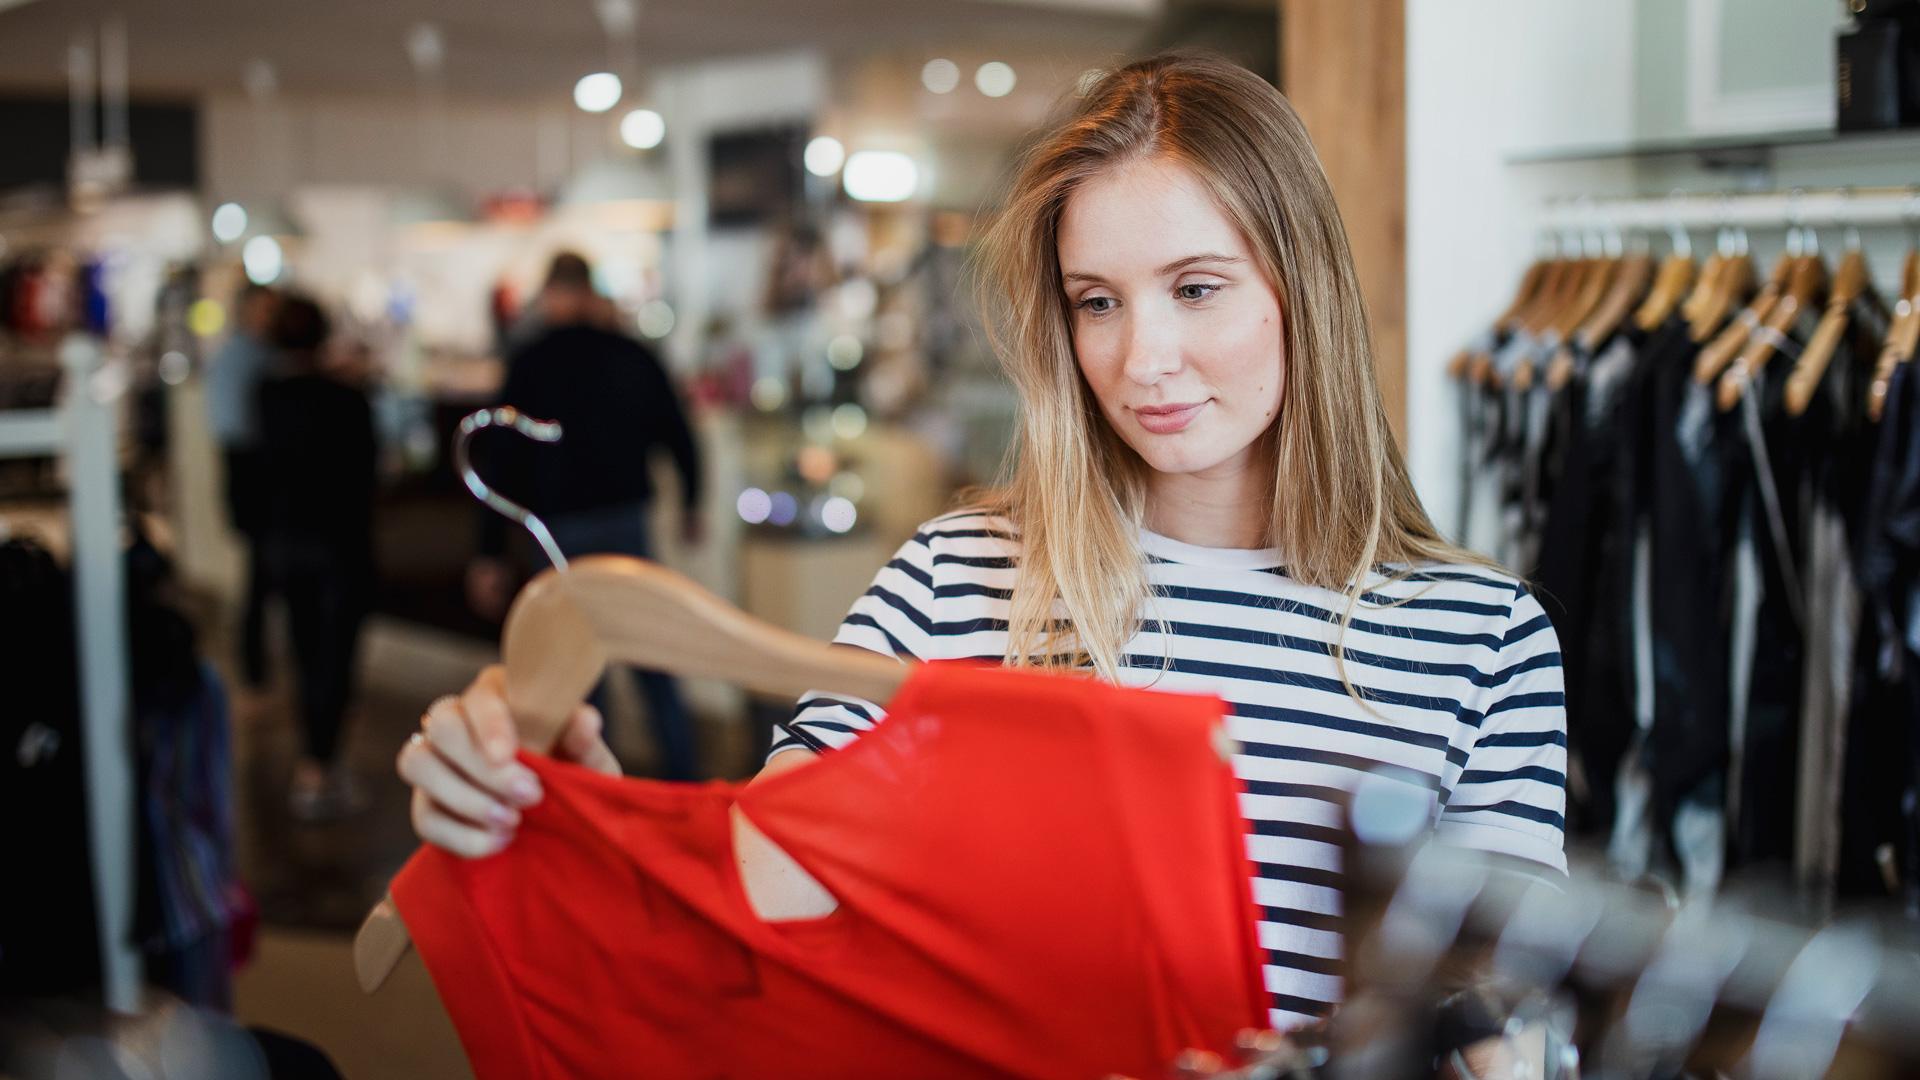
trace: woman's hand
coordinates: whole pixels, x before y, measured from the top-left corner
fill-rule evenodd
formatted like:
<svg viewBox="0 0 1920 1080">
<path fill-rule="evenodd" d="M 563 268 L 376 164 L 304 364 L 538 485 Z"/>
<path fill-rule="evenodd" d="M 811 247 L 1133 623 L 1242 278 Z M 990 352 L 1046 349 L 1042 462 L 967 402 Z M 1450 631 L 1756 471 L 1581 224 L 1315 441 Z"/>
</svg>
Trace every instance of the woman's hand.
<svg viewBox="0 0 1920 1080">
<path fill-rule="evenodd" d="M 397 759 L 398 775 L 412 787 L 411 820 L 421 840 L 470 859 L 499 852 L 513 839 L 523 811 L 544 797 L 536 774 L 514 759 L 519 740 L 506 702 L 504 669 L 496 665 L 485 668 L 460 695 L 440 698 L 425 713 L 421 732 L 404 745 Z M 582 704 L 570 718 L 552 752 L 556 759 L 574 762 L 609 775 L 619 775 L 620 767 L 602 737 L 602 717 L 592 706 Z"/>
</svg>

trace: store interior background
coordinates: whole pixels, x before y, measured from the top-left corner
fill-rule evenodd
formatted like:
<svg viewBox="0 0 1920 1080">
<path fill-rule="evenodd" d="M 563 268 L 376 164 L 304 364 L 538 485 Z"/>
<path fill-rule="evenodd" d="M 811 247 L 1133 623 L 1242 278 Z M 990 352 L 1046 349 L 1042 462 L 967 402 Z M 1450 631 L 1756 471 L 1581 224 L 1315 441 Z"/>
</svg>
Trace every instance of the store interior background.
<svg viewBox="0 0 1920 1080">
<path fill-rule="evenodd" d="M 282 795 L 295 746 L 284 663 L 267 692 L 233 694 L 240 871 L 260 901 L 259 953 L 236 981 L 236 1016 L 313 1041 L 350 1076 L 453 1075 L 465 1065 L 417 964 L 374 999 L 358 994 L 347 958 L 351 930 L 413 846 L 392 756 L 430 699 L 460 688 L 493 654 L 498 629 L 465 609 L 461 587 L 478 511 L 447 464 L 448 434 L 461 414 L 487 402 L 502 373 L 490 308 L 497 289 L 524 303 L 556 249 L 582 250 L 630 327 L 661 350 L 692 409 L 706 468 L 705 542 L 682 546 L 670 496 L 657 500 L 662 560 L 755 615 L 823 639 L 895 547 L 964 485 L 992 480 L 1013 429 L 1014 399 L 980 336 L 964 275 L 968 239 L 1020 145 L 1087 73 L 1176 44 L 1220 48 L 1277 81 L 1302 108 L 1343 203 L 1381 348 L 1381 381 L 1420 492 L 1439 517 L 1458 499 L 1460 440 L 1445 364 L 1509 300 L 1550 208 L 1584 197 L 1912 183 L 1920 136 L 1804 141 L 1833 122 L 1833 37 L 1841 6 L 1800 0 L 1243 0 L 987 0 L 639 5 L 627 31 L 618 4 L 355 2 L 290 8 L 216 0 L 125 6 L 103 0 L 0 0 L 0 73 L 1 156 L 0 253 L 104 259 L 112 322 L 96 344 L 122 389 L 127 499 L 177 565 L 207 658 L 228 671 L 245 555 L 226 529 L 200 377 L 247 269 L 319 296 L 376 370 L 384 476 L 377 517 L 382 594 L 367 637 L 347 751 L 375 796 L 366 813 L 324 826 L 291 822 Z M 69 197 L 69 46 L 100 43 L 103 28 L 126 41 L 133 182 L 117 191 Z M 711 776 L 750 774 L 780 707 L 709 681 L 690 685 Z M 0 462 L 0 529 L 70 545 L 62 468 L 35 458 Z M 60 381 L 61 339 L 0 337 L 0 405 L 30 406 Z M 822 135 L 849 154 L 887 151 L 875 183 L 911 163 L 897 202 L 854 198 Z M 645 774 L 651 751 L 633 701 L 616 700 L 612 728 L 629 769 Z M 574 104 L 576 79 L 605 69 L 624 81 L 618 104 L 599 114 Z M 1892 279 L 1907 239 L 1899 228 L 1866 232 L 1876 277 Z M 643 107 L 665 124 L 658 146 L 624 143 L 622 118 Z M 197 267 L 196 305 L 157 303 L 170 271 Z M 132 402 L 148 401 L 165 436 L 144 447 L 131 434 Z M 225 243 L 209 227 L 216 207 L 245 206 L 250 226 Z M 1751 147 L 1732 169 L 1692 147 L 1727 140 Z M 793 257 L 798 223 L 822 236 L 818 261 Z M 996 91 L 988 62 L 1011 68 L 1011 92 Z M 782 264 L 806 284 L 770 286 Z M 1756 252 L 1781 244 L 1756 229 Z"/>
</svg>

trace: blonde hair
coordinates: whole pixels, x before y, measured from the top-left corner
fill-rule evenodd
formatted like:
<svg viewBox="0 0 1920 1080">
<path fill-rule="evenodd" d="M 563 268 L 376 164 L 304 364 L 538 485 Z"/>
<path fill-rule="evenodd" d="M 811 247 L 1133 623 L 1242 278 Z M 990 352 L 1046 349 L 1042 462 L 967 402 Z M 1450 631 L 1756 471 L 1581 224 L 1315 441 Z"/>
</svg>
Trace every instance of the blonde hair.
<svg viewBox="0 0 1920 1080">
<path fill-rule="evenodd" d="M 1069 196 L 1088 179 L 1130 162 L 1160 156 L 1192 169 L 1243 235 L 1280 298 L 1287 360 L 1283 401 L 1266 449 L 1277 466 L 1269 534 L 1295 580 L 1345 593 L 1342 642 L 1371 570 L 1384 564 L 1491 563 L 1443 540 L 1420 504 L 1389 426 L 1376 379 L 1370 334 L 1345 232 L 1333 196 L 1301 120 L 1274 86 L 1226 59 L 1202 53 L 1174 52 L 1135 62 L 1103 77 L 1058 125 L 1027 150 L 976 256 L 989 335 L 1023 403 L 1008 482 L 973 501 L 1013 522 L 1022 548 L 1011 603 L 1006 660 L 1011 666 L 1090 667 L 1103 678 L 1116 680 L 1126 644 L 1138 630 L 1149 589 L 1138 533 L 1144 519 L 1147 467 L 1105 422 L 1075 360 L 1056 244 L 1059 219 Z M 1334 650 L 1347 689 L 1343 650 Z"/>
</svg>

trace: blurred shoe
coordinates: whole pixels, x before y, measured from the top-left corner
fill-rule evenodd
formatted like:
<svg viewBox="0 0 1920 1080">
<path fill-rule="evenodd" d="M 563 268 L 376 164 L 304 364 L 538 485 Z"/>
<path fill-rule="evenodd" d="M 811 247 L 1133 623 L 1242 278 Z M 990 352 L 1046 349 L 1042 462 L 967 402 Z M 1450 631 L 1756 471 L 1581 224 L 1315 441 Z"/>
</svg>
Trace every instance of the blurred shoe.
<svg viewBox="0 0 1920 1080">
<path fill-rule="evenodd" d="M 324 771 L 313 770 L 304 763 L 296 771 L 289 793 L 289 813 L 297 821 L 307 824 L 319 824 L 342 819 L 365 811 L 370 801 L 367 791 L 356 775 L 343 764 Z"/>
</svg>

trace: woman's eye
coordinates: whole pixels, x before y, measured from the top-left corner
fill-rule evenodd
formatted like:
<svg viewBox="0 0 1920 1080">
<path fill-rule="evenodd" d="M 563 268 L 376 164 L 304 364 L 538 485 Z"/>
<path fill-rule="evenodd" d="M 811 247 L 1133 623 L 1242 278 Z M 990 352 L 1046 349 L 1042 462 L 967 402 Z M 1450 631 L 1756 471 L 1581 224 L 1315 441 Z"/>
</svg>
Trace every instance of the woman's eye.
<svg viewBox="0 0 1920 1080">
<path fill-rule="evenodd" d="M 1203 300 L 1224 286 L 1217 284 L 1190 283 L 1178 286 L 1175 293 L 1180 299 L 1190 301 L 1198 301 Z"/>
<path fill-rule="evenodd" d="M 1104 314 L 1112 310 L 1112 305 L 1116 302 L 1114 297 L 1096 296 L 1084 299 L 1075 306 L 1095 314 Z"/>
</svg>

